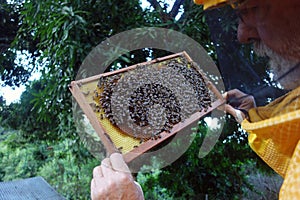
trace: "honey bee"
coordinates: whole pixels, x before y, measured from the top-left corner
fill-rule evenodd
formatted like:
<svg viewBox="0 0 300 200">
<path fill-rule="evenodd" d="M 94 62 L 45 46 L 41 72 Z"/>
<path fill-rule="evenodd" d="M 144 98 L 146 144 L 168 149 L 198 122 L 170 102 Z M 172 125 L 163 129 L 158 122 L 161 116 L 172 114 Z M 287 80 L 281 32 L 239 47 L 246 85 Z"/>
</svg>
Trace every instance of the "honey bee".
<svg viewBox="0 0 300 200">
<path fill-rule="evenodd" d="M 121 152 L 123 149 L 122 145 L 121 147 L 117 148 L 119 149 L 117 150 Z"/>
<path fill-rule="evenodd" d="M 152 82 L 146 81 L 143 79 L 140 80 L 134 76 L 130 76 L 125 84 L 127 89 L 129 84 L 133 85 L 129 91 L 124 90 L 128 98 L 129 115 L 131 119 L 130 123 L 133 123 L 132 127 L 137 125 L 141 130 L 145 130 L 152 124 L 161 124 L 161 116 L 157 116 L 148 111 L 155 105 L 159 104 L 159 108 L 163 107 L 164 118 L 166 121 L 162 128 L 158 128 L 155 132 L 139 131 L 134 132 L 132 136 L 136 138 L 146 138 L 154 140 L 161 138 L 160 132 L 170 133 L 174 125 L 182 121 L 188 117 L 188 114 L 183 113 L 182 105 L 180 101 L 184 101 L 181 99 L 188 99 L 194 91 L 195 98 L 196 112 L 200 109 L 207 109 L 211 104 L 211 98 L 204 79 L 201 74 L 197 70 L 192 63 L 191 63 L 183 57 L 181 58 L 173 59 L 164 63 L 164 69 L 170 69 L 166 72 L 167 80 L 172 79 L 174 80 L 167 86 L 163 85 L 164 82 L 154 78 Z M 110 98 L 115 98 L 113 94 L 117 85 L 124 82 L 118 80 L 126 75 L 121 74 L 104 77 L 100 77 L 96 87 L 101 88 L 101 93 L 96 91 L 93 96 L 95 99 L 101 106 L 103 114 L 101 112 L 100 119 L 105 117 L 114 125 L 121 121 L 116 114 L 117 112 L 112 113 L 113 106 L 111 102 L 118 103 Z M 149 69 L 149 66 L 144 65 L 139 67 L 137 66 L 134 73 L 138 74 L 137 70 L 145 70 Z M 178 82 L 182 82 L 182 77 L 186 83 L 185 85 L 175 84 Z M 137 88 L 134 89 L 136 80 L 140 81 Z M 183 98 L 177 98 L 178 93 L 179 90 Z M 189 90 L 181 87 L 193 87 L 187 92 L 183 91 Z M 151 70 L 147 70 L 147 75 L 151 74 Z M 144 143 L 144 139 L 140 139 L 140 143 Z M 129 122 L 126 126 L 131 129 Z M 151 77 L 154 77 L 155 73 L 154 71 Z M 175 71 L 179 73 L 171 73 Z M 149 121 L 153 119 L 157 121 Z"/>
</svg>

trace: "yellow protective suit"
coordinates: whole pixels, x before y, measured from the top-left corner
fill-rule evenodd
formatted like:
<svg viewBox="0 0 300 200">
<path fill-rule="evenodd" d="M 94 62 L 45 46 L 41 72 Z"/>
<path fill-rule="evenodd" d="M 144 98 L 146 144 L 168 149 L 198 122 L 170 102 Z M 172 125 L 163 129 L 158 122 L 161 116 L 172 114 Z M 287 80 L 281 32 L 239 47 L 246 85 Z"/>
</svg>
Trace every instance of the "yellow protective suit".
<svg viewBox="0 0 300 200">
<path fill-rule="evenodd" d="M 267 106 L 259 107 L 249 110 L 250 121 L 246 120 L 242 121 L 242 128 L 249 133 L 248 140 L 251 147 L 268 165 L 285 179 L 281 188 L 279 196 L 280 200 L 300 200 L 300 86 L 298 88 L 268 104 Z"/>
<path fill-rule="evenodd" d="M 194 0 L 194 3 L 199 5 L 203 5 L 203 9 L 205 10 L 209 8 L 215 7 L 221 5 L 219 4 L 227 3 L 227 0 Z"/>
<path fill-rule="evenodd" d="M 264 107 L 260 107 L 250 110 L 249 114 L 251 122 L 244 120 L 241 127 L 249 133 L 248 141 L 251 147 L 266 163 L 284 178 L 284 182 L 281 188 L 279 196 L 280 200 L 300 200 L 300 87 Z M 244 1 L 228 0 L 193 0 L 197 4 L 202 4 L 204 9 L 208 9 L 220 6 L 226 3 L 231 4 L 234 8 Z"/>
</svg>

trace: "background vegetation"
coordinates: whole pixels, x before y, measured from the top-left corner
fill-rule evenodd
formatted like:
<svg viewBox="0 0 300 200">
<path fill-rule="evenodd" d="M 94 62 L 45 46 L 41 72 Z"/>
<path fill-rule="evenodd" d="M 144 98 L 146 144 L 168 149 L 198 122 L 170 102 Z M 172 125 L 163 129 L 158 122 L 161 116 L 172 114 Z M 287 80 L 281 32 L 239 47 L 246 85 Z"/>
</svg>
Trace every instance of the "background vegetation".
<svg viewBox="0 0 300 200">
<path fill-rule="evenodd" d="M 0 76 L 3 84 L 16 87 L 25 83 L 26 89 L 19 102 L 7 105 L 4 98 L 0 96 L 0 182 L 36 176 L 42 176 L 61 194 L 68 199 L 89 199 L 89 185 L 93 168 L 101 162 L 91 155 L 79 138 L 75 128 L 72 116 L 71 94 L 68 90 L 68 84 L 73 80 L 83 60 L 93 47 L 112 35 L 134 28 L 151 26 L 167 28 L 182 32 L 196 40 L 206 49 L 217 64 L 224 79 L 226 89 L 239 88 L 255 96 L 259 104 L 265 103 L 283 92 L 272 85 L 265 66 L 265 59 L 258 59 L 248 46 L 238 44 L 235 38 L 236 18 L 233 11 L 228 7 L 204 13 L 201 6 L 195 6 L 191 0 L 175 0 L 171 5 L 163 0 L 148 0 L 150 7 L 142 8 L 139 0 L 118 1 L 114 0 L 101 1 L 97 0 L 46 0 L 42 1 L 28 0 L 18 0 L 12 1 L 0 0 Z M 264 165 L 248 147 L 245 133 L 239 128 L 231 117 L 227 116 L 226 123 L 219 141 L 211 153 L 203 159 L 198 158 L 199 145 L 202 141 L 208 128 L 204 121 L 200 121 L 194 131 L 195 139 L 187 152 L 174 163 L 166 168 L 136 175 L 144 190 L 146 199 L 223 199 L 275 199 L 281 179 L 273 175 L 269 168 Z M 145 60 L 146 57 L 159 57 L 163 53 L 155 50 L 150 56 L 149 51 L 142 50 L 133 52 L 135 59 L 122 61 L 128 65 Z M 30 75 L 38 70 L 41 76 L 38 80 L 28 81 Z M 26 59 L 26 65 L 17 59 L 20 52 Z M 266 90 L 256 90 L 263 85 Z"/>
</svg>

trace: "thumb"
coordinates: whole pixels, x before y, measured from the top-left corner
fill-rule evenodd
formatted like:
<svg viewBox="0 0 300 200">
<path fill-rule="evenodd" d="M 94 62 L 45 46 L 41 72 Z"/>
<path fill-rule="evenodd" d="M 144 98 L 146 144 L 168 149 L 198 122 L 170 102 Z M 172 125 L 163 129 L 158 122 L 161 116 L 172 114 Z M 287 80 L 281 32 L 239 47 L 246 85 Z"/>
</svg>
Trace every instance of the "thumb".
<svg viewBox="0 0 300 200">
<path fill-rule="evenodd" d="M 123 158 L 122 154 L 118 153 L 113 153 L 110 157 L 110 159 L 112 166 L 115 171 L 125 172 L 126 173 L 130 173 L 130 171 L 128 167 Z"/>
<path fill-rule="evenodd" d="M 233 116 L 238 123 L 240 123 L 245 119 L 245 115 L 239 110 L 234 108 L 230 105 L 229 104 L 225 104 L 225 112 Z"/>
<path fill-rule="evenodd" d="M 225 104 L 225 112 L 232 115 L 233 116 L 235 116 L 235 110 L 231 105 L 227 104 Z"/>
</svg>

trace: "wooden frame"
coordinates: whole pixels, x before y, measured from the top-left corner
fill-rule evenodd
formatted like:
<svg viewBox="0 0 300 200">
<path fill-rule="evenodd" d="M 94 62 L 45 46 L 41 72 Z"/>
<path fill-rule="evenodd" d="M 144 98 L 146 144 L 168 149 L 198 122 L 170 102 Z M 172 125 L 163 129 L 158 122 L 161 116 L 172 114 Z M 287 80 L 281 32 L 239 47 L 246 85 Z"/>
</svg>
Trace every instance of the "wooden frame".
<svg viewBox="0 0 300 200">
<path fill-rule="evenodd" d="M 108 153 L 111 154 L 119 151 L 113 143 L 110 137 L 100 123 L 95 113 L 90 105 L 90 103 L 82 92 L 81 88 L 83 85 L 87 85 L 100 79 L 100 77 L 104 77 L 126 72 L 135 68 L 140 65 L 147 65 L 155 63 L 169 60 L 177 57 L 184 56 L 189 62 L 193 62 L 186 52 L 181 52 L 167 56 L 150 61 L 133 65 L 129 67 L 114 71 L 101 74 L 80 80 L 72 81 L 69 88 L 72 94 L 89 120 L 91 124 L 100 138 Z M 123 155 L 124 159 L 127 163 L 149 150 L 155 146 L 169 138 L 190 124 L 198 120 L 203 116 L 220 106 L 224 104 L 223 98 L 219 91 L 216 88 L 207 78 L 203 73 L 199 72 L 203 77 L 209 90 L 214 94 L 217 98 L 206 111 L 197 112 L 193 114 L 187 119 L 173 126 L 173 127 L 170 133 L 164 132 L 160 134 L 161 138 L 156 140 L 152 140 L 150 139 L 142 143 L 136 148 L 128 152 Z"/>
</svg>

